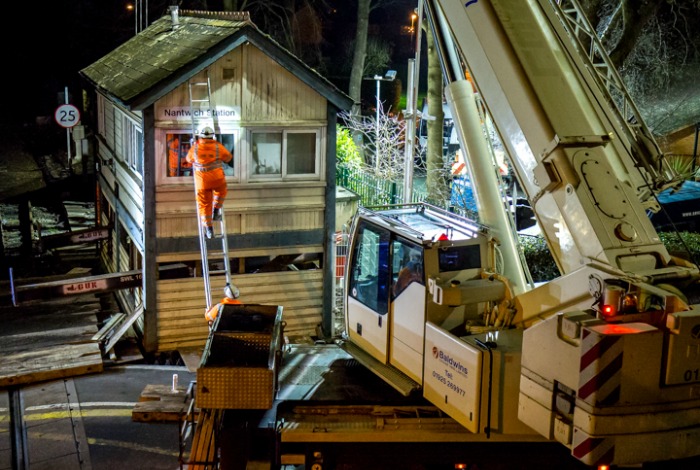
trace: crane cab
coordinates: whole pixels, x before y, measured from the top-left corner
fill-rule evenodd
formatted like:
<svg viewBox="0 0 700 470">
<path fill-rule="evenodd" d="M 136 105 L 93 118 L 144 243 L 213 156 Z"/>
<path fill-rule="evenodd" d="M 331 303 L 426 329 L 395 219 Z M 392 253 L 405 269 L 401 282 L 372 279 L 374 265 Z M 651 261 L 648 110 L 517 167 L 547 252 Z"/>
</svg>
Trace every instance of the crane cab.
<svg viewBox="0 0 700 470">
<path fill-rule="evenodd" d="M 495 245 L 486 228 L 473 221 L 425 204 L 394 206 L 380 210 L 360 209 L 353 221 L 346 279 L 345 322 L 347 341 L 353 349 L 360 349 L 378 363 L 397 372 L 410 384 L 406 389 L 390 381 L 398 390 L 407 393 L 422 386 L 423 380 L 423 365 L 426 322 L 431 322 L 446 330 L 456 330 L 463 334 L 465 323 L 471 318 L 478 318 L 482 313 L 482 302 L 464 302 L 463 293 L 470 290 L 482 292 L 490 283 L 495 297 L 502 297 L 505 289 L 503 283 L 487 279 L 485 273 L 494 272 Z"/>
</svg>

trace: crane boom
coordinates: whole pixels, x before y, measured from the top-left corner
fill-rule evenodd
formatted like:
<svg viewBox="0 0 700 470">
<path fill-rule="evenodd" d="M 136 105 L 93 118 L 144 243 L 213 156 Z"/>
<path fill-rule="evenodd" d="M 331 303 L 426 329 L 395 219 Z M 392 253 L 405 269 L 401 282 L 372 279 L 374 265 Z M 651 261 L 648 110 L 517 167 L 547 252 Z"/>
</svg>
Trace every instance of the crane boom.
<svg viewBox="0 0 700 470">
<path fill-rule="evenodd" d="M 652 271 L 667 266 L 670 258 L 652 225 L 639 198 L 658 182 L 660 176 L 654 164 L 644 164 L 660 160 L 654 140 L 621 124 L 617 110 L 576 50 L 551 2 L 547 0 L 512 2 L 507 1 L 469 2 L 441 0 L 427 3 L 434 14 L 434 34 L 452 33 L 442 41 L 453 43 L 476 84 L 480 97 L 488 109 L 512 163 L 513 170 L 527 195 L 557 263 L 563 273 L 569 273 L 594 259 L 626 272 Z M 462 72 L 455 81 L 448 83 L 449 89 L 465 79 Z"/>
</svg>

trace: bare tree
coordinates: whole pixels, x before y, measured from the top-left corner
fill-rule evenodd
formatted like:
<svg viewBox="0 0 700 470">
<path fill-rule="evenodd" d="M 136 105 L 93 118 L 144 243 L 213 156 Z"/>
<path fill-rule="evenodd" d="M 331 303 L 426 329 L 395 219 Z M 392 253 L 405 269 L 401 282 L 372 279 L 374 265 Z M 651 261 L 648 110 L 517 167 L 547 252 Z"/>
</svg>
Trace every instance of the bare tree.
<svg viewBox="0 0 700 470">
<path fill-rule="evenodd" d="M 700 36 L 697 32 L 697 19 L 700 15 L 700 3 L 696 0 L 580 0 L 588 19 L 595 27 L 616 67 L 620 73 L 651 130 L 659 135 L 696 123 L 700 118 L 697 110 L 700 109 L 700 93 L 693 84 L 700 71 Z"/>
<path fill-rule="evenodd" d="M 648 1 L 618 0 L 610 15 L 606 16 L 598 35 L 607 47 L 610 58 L 618 70 L 633 50 L 640 37 L 649 23 L 656 15 L 662 2 Z M 602 7 L 600 2 L 596 2 L 597 9 L 593 10 L 591 7 L 584 9 L 589 19 L 595 19 L 600 12 Z"/>
<path fill-rule="evenodd" d="M 224 0 L 222 1 L 224 11 L 246 11 L 248 8 L 248 0 Z"/>
<path fill-rule="evenodd" d="M 428 194 L 428 202 L 440 206 L 444 205 L 445 200 L 449 200 L 449 193 L 448 181 L 444 171 L 445 163 L 443 153 L 443 138 L 444 122 L 443 99 L 444 90 L 443 81 L 443 75 L 438 53 L 435 46 L 432 34 L 425 34 L 427 47 L 428 65 L 427 87 L 428 111 L 430 118 L 427 124 L 427 136 L 426 165 L 427 174 L 426 187 Z M 424 30 L 428 30 L 427 25 L 423 25 Z"/>
<path fill-rule="evenodd" d="M 352 62 L 352 67 L 349 86 L 349 95 L 354 102 L 351 114 L 359 116 L 360 112 L 361 94 L 363 74 L 365 69 L 365 62 L 367 51 L 367 40 L 369 25 L 369 14 L 371 10 L 372 0 L 358 0 L 357 19 L 357 24 L 354 45 L 354 54 Z"/>
<path fill-rule="evenodd" d="M 353 47 L 354 47 L 348 92 L 349 96 L 353 99 L 354 105 L 352 110 L 353 114 L 360 114 L 362 82 L 365 73 L 368 69 L 368 55 L 370 52 L 368 49 L 369 16 L 372 11 L 381 6 L 388 7 L 396 1 L 394 0 L 358 0 L 357 17 L 357 25 Z M 378 69 L 386 65 L 388 61 L 384 63 L 373 63 L 372 66 Z M 378 47 L 376 51 L 386 51 L 386 48 Z M 379 40 L 374 43 L 379 44 Z"/>
<path fill-rule="evenodd" d="M 270 35 L 284 47 L 312 67 L 319 68 L 323 66 L 320 48 L 322 41 L 322 33 L 320 12 L 325 5 L 325 0 L 287 0 L 275 2 L 271 2 L 264 0 L 223 0 L 223 9 L 227 11 L 248 11 L 254 23 Z M 204 2 L 206 7 L 206 0 L 199 0 Z"/>
<path fill-rule="evenodd" d="M 392 60 L 392 48 L 390 44 L 376 37 L 367 37 L 365 60 L 362 77 L 373 75 L 373 71 L 381 71 L 385 70 Z M 347 60 L 341 68 L 348 73 L 352 73 L 353 63 L 352 58 L 354 57 L 356 49 L 354 41 L 345 44 Z"/>
<path fill-rule="evenodd" d="M 378 114 L 379 118 L 354 114 L 350 112 L 341 112 L 340 117 L 346 127 L 355 135 L 361 135 L 363 144 L 361 150 L 367 156 L 362 170 L 372 173 L 376 176 L 391 181 L 398 182 L 402 180 L 404 172 L 404 154 L 403 150 L 405 127 L 405 121 L 398 119 L 389 109 L 386 113 L 380 105 Z"/>
</svg>

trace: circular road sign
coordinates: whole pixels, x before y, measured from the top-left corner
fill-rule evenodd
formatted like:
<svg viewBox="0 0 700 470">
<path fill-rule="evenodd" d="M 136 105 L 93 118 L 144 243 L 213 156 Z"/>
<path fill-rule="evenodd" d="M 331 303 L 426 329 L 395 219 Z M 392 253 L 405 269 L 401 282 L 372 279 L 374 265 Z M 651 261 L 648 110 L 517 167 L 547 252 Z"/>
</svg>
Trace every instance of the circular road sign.
<svg viewBox="0 0 700 470">
<path fill-rule="evenodd" d="M 71 128 L 75 126 L 80 120 L 80 113 L 77 107 L 71 104 L 63 104 L 58 107 L 55 112 L 54 116 L 57 123 L 61 126 L 65 128 Z"/>
</svg>

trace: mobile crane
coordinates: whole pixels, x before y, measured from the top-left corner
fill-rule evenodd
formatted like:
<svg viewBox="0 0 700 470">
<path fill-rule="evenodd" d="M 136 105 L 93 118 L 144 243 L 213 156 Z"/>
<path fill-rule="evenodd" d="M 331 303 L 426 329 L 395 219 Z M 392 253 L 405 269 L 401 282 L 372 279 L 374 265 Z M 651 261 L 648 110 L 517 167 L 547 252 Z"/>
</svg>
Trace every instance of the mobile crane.
<svg viewBox="0 0 700 470">
<path fill-rule="evenodd" d="M 404 395 L 420 394 L 471 432 L 474 441 L 527 442 L 534 434 L 563 445 L 584 465 L 636 466 L 700 456 L 700 315 L 697 264 L 669 255 L 645 211 L 658 205 L 653 195 L 675 183 L 673 173 L 664 167 L 662 154 L 575 0 L 425 0 L 420 11 L 431 25 L 445 78 L 447 99 L 467 160 L 480 214 L 478 223 L 425 204 L 359 210 L 353 221 L 345 281 L 345 333 L 341 347 Z M 528 281 L 482 127 L 484 116 L 492 120 L 516 177 L 528 199 L 562 276 L 537 286 Z M 399 287 L 399 276 L 410 257 L 419 260 L 419 279 Z"/>
</svg>

